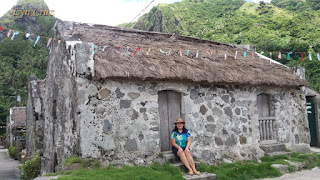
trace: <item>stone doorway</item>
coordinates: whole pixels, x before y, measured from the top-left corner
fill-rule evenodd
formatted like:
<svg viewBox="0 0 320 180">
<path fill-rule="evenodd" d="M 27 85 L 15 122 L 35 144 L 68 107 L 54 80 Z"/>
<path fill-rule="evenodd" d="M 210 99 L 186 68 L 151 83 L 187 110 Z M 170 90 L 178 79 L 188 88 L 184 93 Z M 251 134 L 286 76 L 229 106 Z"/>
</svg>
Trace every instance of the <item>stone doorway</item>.
<svg viewBox="0 0 320 180">
<path fill-rule="evenodd" d="M 160 91 L 158 94 L 158 106 L 160 122 L 160 147 L 161 151 L 168 151 L 172 149 L 171 143 L 170 140 L 170 135 L 173 129 L 174 129 L 174 124 L 172 123 L 176 120 L 174 119 L 180 118 L 182 114 L 181 111 L 181 94 L 177 92 L 169 90 L 164 90 L 166 91 Z"/>
</svg>

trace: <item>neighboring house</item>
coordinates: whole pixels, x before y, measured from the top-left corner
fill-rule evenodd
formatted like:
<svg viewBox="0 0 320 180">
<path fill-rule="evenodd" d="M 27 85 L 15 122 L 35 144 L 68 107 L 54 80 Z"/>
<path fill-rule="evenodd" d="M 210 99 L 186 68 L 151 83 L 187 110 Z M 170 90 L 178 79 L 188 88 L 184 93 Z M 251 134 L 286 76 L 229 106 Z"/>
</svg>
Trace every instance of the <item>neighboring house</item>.
<svg viewBox="0 0 320 180">
<path fill-rule="evenodd" d="M 13 107 L 11 108 L 10 109 L 10 114 L 8 118 L 7 119 L 7 123 L 6 142 L 7 142 L 9 146 L 14 146 L 18 149 L 17 150 L 18 153 L 16 158 L 20 158 L 19 154 L 24 148 L 25 150 L 25 144 L 26 124 L 26 107 Z"/>
<path fill-rule="evenodd" d="M 170 134 L 174 127 L 173 123 L 176 118 L 181 117 L 185 120 L 192 137 L 191 149 L 194 156 L 203 161 L 212 162 L 228 159 L 233 160 L 256 159 L 264 155 L 263 144 L 287 145 L 288 149 L 295 144 L 309 144 L 310 138 L 306 107 L 306 98 L 300 88 L 308 83 L 294 74 L 293 70 L 262 59 L 248 52 L 247 59 L 240 55 L 245 50 L 233 45 L 194 38 L 153 32 L 123 29 L 115 27 L 58 21 L 54 28 L 54 38 L 63 40 L 52 42 L 46 80 L 44 84 L 43 103 L 40 110 L 44 118 L 43 151 L 41 173 L 53 172 L 61 168 L 64 159 L 72 154 L 76 154 L 84 158 L 98 158 L 107 164 L 136 165 L 151 164 L 162 151 L 170 151 Z M 98 50 L 95 54 L 94 45 L 98 45 Z M 189 56 L 185 55 L 187 50 L 191 50 Z M 235 57 L 236 51 L 240 52 L 236 60 Z M 133 57 L 137 47 L 141 48 Z M 100 49 L 107 45 L 104 52 Z M 224 60 L 225 50 L 228 57 Z M 195 57 L 199 49 L 199 58 Z M 168 53 L 161 53 L 159 49 Z M 181 57 L 179 50 L 183 51 Z"/>
</svg>

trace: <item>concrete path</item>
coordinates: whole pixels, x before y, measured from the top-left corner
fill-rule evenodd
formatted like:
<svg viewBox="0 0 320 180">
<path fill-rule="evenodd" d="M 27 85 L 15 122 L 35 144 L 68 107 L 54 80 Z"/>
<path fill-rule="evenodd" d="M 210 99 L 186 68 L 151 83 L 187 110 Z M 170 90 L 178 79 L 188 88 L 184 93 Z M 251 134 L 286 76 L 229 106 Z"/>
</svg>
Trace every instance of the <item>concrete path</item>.
<svg viewBox="0 0 320 180">
<path fill-rule="evenodd" d="M 19 171 L 18 166 L 20 165 L 19 162 L 19 161 L 13 159 L 8 156 L 7 149 L 3 149 L 5 148 L 2 146 L 0 146 L 0 179 L 7 180 L 19 180 Z"/>
<path fill-rule="evenodd" d="M 277 178 L 263 179 L 266 180 L 319 180 L 320 178 L 320 169 L 318 168 L 316 168 L 312 170 L 305 170 L 292 173 L 289 173 Z"/>
</svg>

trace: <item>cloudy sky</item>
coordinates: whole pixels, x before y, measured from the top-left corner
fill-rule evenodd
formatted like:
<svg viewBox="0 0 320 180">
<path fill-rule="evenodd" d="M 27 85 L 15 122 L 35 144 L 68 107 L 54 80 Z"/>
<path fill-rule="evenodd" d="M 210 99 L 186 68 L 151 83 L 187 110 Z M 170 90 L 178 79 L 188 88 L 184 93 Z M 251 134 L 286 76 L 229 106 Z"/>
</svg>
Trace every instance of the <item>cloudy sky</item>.
<svg viewBox="0 0 320 180">
<path fill-rule="evenodd" d="M 153 0 L 90 0 L 86 1 L 82 0 L 45 0 L 45 1 L 51 10 L 54 10 L 54 16 L 62 20 L 73 21 L 91 23 L 111 25 L 115 25 L 131 21 L 135 16 L 149 4 Z M 1 0 L 0 13 L 0 17 L 9 10 L 16 4 L 17 0 Z M 155 0 L 142 14 L 147 12 L 154 6 L 160 3 L 167 3 L 167 4 L 181 1 L 183 0 Z M 246 0 L 251 1 L 257 2 L 260 0 Z M 264 1 L 269 2 L 272 0 L 265 0 Z"/>
</svg>

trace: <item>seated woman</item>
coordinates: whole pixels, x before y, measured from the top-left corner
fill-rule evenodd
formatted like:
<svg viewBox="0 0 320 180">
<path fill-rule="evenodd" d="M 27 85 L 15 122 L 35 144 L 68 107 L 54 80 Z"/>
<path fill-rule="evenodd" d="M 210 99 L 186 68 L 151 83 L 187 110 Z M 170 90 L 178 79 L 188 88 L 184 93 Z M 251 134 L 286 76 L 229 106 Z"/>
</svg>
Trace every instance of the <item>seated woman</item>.
<svg viewBox="0 0 320 180">
<path fill-rule="evenodd" d="M 194 162 L 192 156 L 190 152 L 191 138 L 191 136 L 188 131 L 184 126 L 185 122 L 180 118 L 178 118 L 174 124 L 176 125 L 171 135 L 172 152 L 181 159 L 181 160 L 185 166 L 189 171 L 189 175 L 191 175 L 194 173 L 200 176 L 200 172 L 196 170 Z"/>
</svg>

